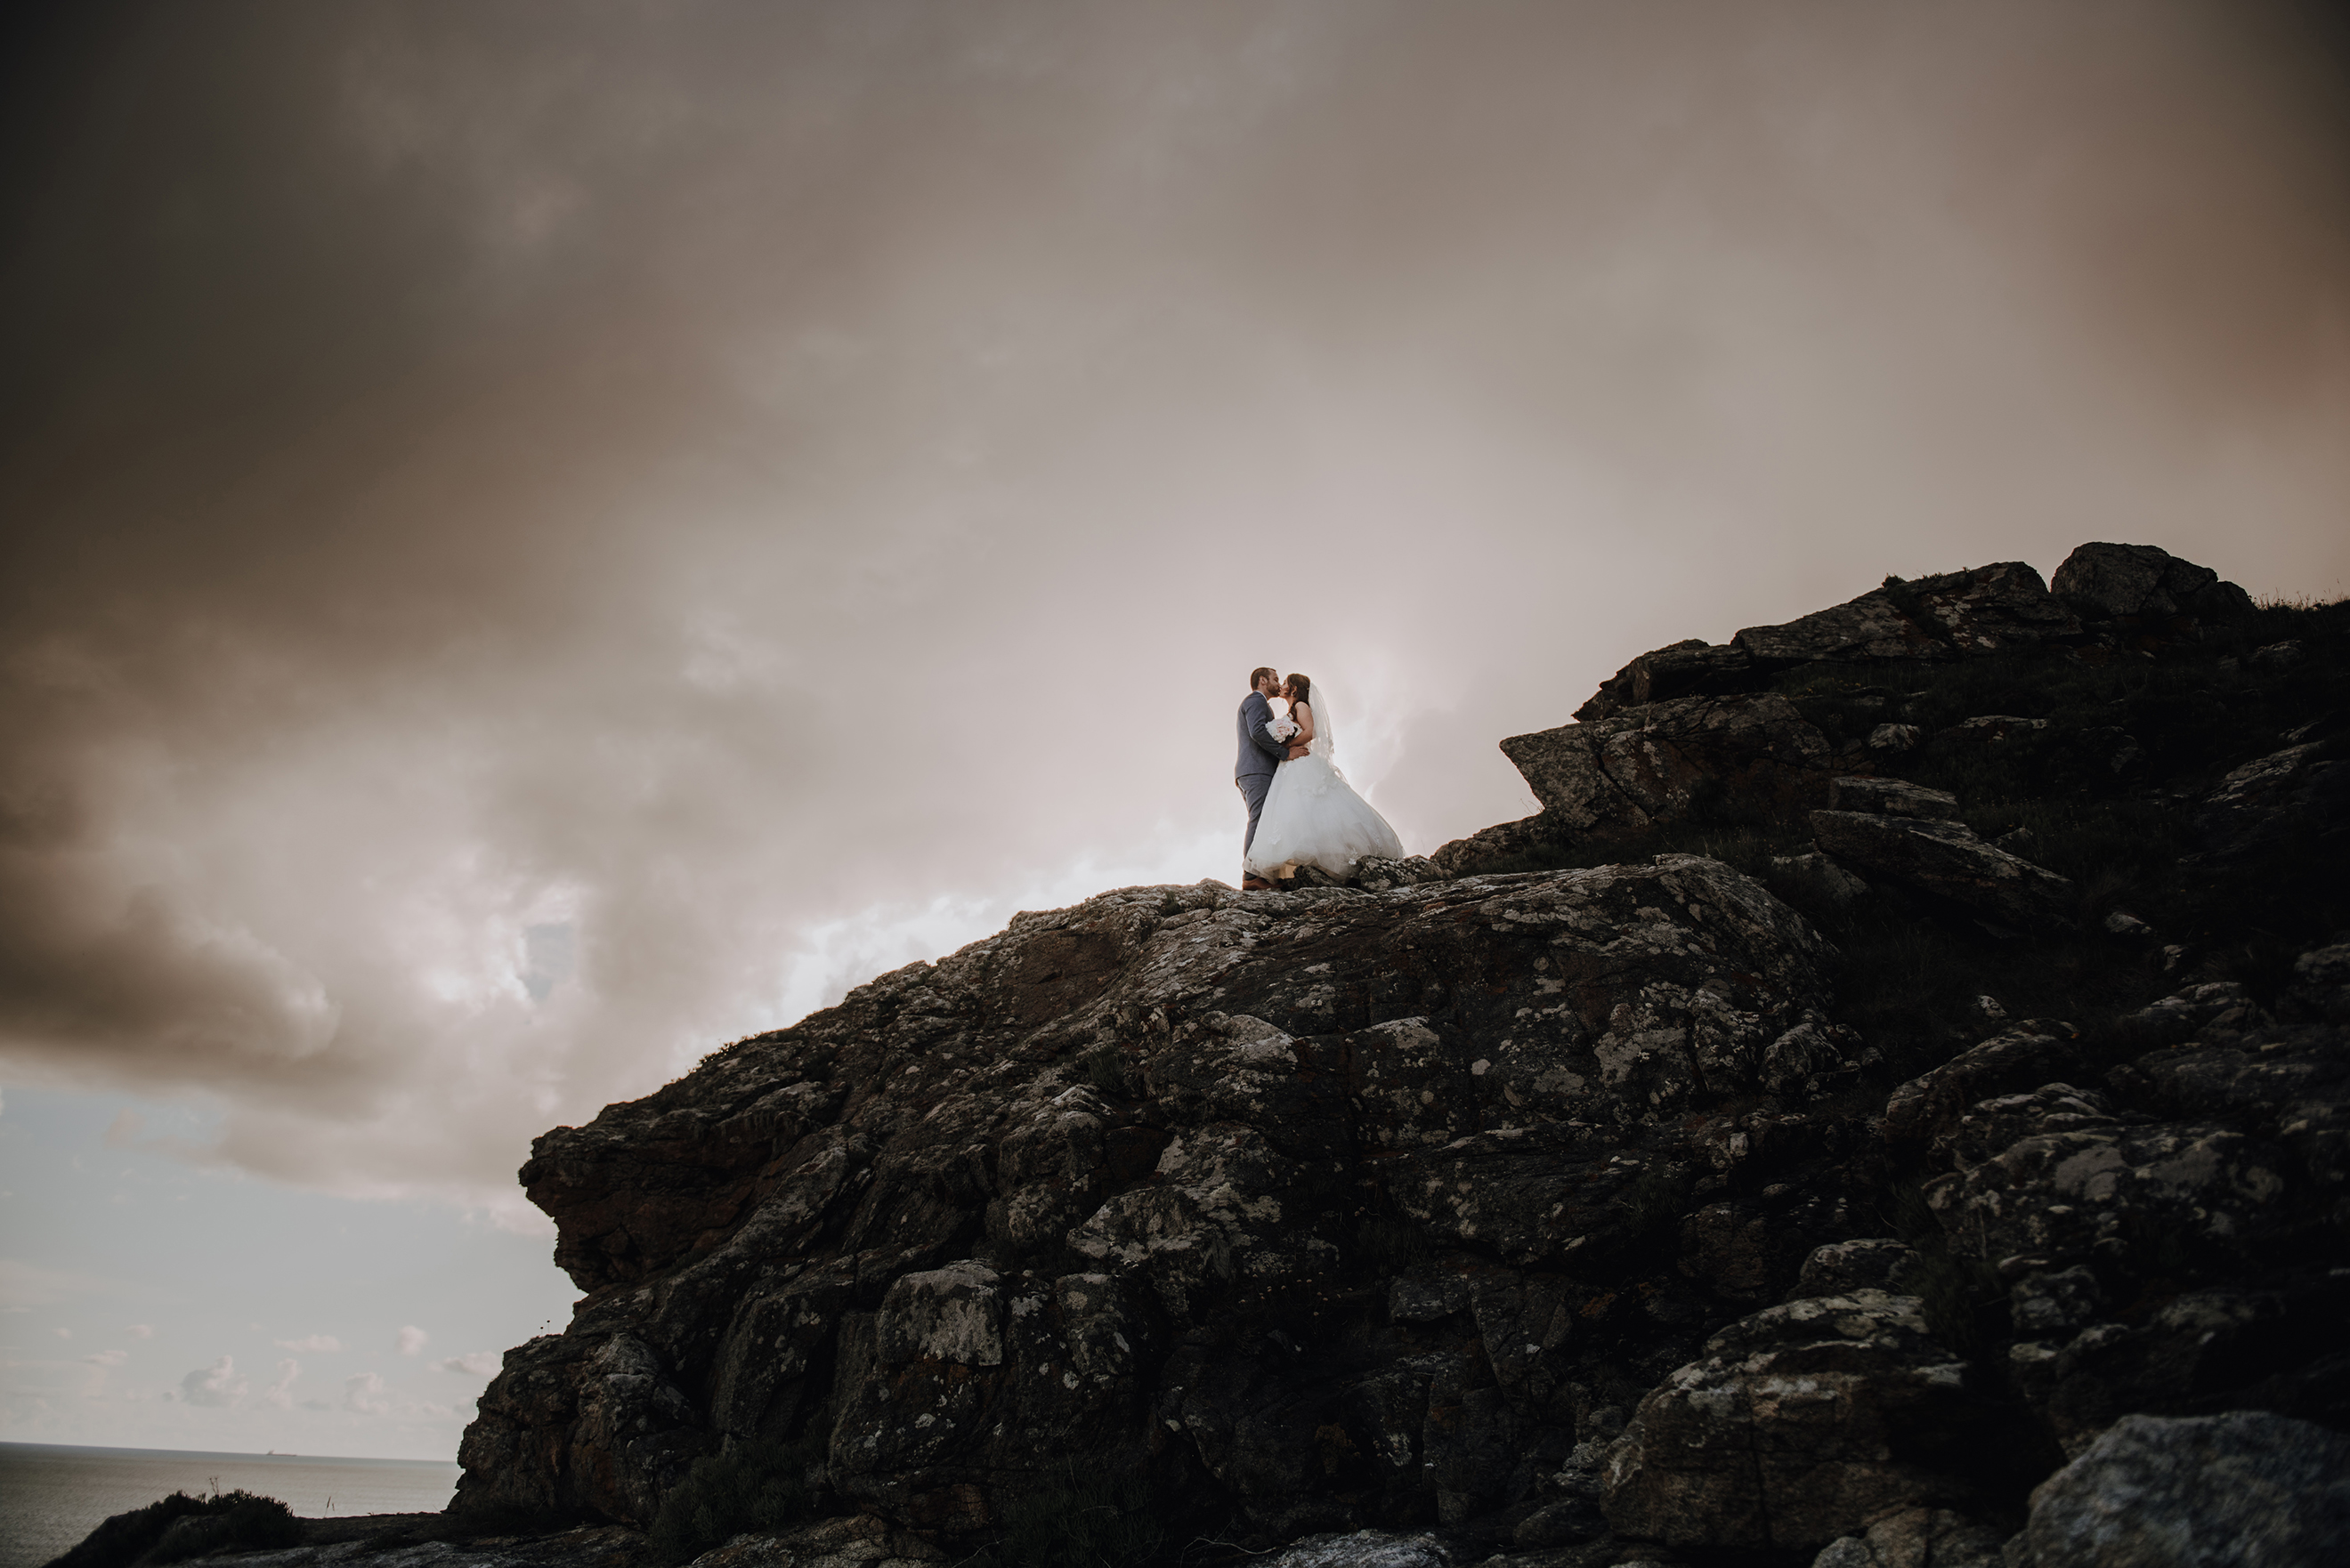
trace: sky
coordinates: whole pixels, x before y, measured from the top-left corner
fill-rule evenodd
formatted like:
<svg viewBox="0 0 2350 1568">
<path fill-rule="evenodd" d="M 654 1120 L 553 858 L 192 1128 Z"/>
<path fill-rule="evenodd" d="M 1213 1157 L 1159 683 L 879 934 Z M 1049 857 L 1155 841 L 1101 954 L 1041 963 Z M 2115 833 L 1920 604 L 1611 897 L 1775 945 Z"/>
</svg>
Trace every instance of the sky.
<svg viewBox="0 0 2350 1568">
<path fill-rule="evenodd" d="M 2350 36 L 2316 4 L 2164 0 L 1399 3 L 1374 0 L 390 4 L 16 6 L 0 106 L 0 1439 L 448 1458 L 494 1353 L 563 1317 L 573 1296 L 512 1176 L 536 1134 L 655 1088 L 727 1040 L 790 1023 L 868 977 L 1116 885 L 1238 877 L 1232 713 L 1257 664 L 1312 674 L 1347 771 L 1418 852 L 1534 807 L 1495 742 L 1556 723 L 1634 653 L 1803 615 L 1902 576 L 2019 558 L 2046 573 L 2085 540 L 2158 544 L 2269 597 L 2350 593 Z"/>
</svg>

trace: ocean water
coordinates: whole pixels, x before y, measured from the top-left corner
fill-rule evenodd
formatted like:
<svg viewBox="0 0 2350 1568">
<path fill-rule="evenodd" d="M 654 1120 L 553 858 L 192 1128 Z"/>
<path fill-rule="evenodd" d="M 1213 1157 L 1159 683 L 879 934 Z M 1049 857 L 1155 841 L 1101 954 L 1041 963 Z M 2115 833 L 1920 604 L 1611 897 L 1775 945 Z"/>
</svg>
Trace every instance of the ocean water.
<svg viewBox="0 0 2350 1568">
<path fill-rule="evenodd" d="M 106 1517 L 140 1507 L 178 1490 L 193 1494 L 243 1490 L 277 1498 L 304 1518 L 441 1511 L 452 1497 L 461 1469 L 454 1462 L 189 1452 L 0 1442 L 0 1568 L 38 1568 L 72 1547 Z"/>
</svg>

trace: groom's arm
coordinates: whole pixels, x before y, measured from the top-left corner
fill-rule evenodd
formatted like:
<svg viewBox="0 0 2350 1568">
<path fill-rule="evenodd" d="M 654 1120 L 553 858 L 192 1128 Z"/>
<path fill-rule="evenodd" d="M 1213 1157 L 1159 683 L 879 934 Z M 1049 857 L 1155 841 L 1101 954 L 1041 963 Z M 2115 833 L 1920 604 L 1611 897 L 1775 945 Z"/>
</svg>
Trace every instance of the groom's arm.
<svg viewBox="0 0 2350 1568">
<path fill-rule="evenodd" d="M 1268 727 L 1272 720 L 1271 706 L 1259 696 L 1254 698 L 1247 733 L 1252 742 L 1277 763 L 1287 760 L 1289 753 L 1287 744 L 1270 735 Z"/>
</svg>

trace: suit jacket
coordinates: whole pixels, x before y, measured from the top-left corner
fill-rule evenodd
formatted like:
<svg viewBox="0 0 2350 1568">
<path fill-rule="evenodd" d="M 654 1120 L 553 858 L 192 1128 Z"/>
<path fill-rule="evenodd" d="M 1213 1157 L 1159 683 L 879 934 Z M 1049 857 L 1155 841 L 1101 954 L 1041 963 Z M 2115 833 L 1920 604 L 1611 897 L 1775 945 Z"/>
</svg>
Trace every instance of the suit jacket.
<svg viewBox="0 0 2350 1568">
<path fill-rule="evenodd" d="M 1287 744 L 1268 734 L 1267 728 L 1274 717 L 1268 701 L 1259 692 L 1252 691 L 1241 704 L 1238 713 L 1239 751 L 1234 772 L 1236 779 L 1252 775 L 1272 775 L 1287 755 Z"/>
</svg>

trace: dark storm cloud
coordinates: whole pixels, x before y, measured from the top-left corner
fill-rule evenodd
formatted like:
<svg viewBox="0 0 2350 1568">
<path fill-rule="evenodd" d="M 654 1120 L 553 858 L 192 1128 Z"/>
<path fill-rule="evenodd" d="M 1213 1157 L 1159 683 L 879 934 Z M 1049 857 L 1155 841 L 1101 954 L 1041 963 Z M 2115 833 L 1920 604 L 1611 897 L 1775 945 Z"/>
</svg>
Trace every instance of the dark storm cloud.
<svg viewBox="0 0 2350 1568">
<path fill-rule="evenodd" d="M 2264 590 L 2339 590 L 2350 454 L 2350 174 L 2340 61 L 2300 10 L 2214 5 L 891 5 L 157 6 L 58 24 L 18 105 L 0 339 L 7 530 L 0 616 L 0 1035 L 18 1073 L 224 1095 L 229 1159 L 355 1189 L 500 1182 L 528 1133 L 657 1082 L 694 1052 L 1096 874 L 1232 875 L 1224 730 L 1241 671 L 1270 659 L 1331 681 L 1353 765 L 1419 849 L 1525 807 L 1493 739 L 1561 720 L 1600 675 L 1642 647 L 1794 615 L 1902 572 L 2021 556 L 2045 569 L 2086 537 L 2159 542 Z"/>
</svg>

